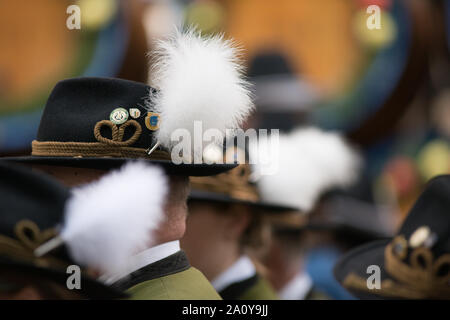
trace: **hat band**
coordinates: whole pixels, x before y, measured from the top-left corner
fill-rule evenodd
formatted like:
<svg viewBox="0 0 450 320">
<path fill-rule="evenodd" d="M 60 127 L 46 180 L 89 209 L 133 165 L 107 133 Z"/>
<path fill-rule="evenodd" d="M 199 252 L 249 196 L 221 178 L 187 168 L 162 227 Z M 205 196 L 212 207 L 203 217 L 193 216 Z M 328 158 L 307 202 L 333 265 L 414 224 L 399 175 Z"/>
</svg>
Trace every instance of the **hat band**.
<svg viewBox="0 0 450 320">
<path fill-rule="evenodd" d="M 39 267 L 50 268 L 65 268 L 69 263 L 52 256 L 44 257 L 36 257 L 34 254 L 34 250 L 41 244 L 55 235 L 55 229 L 40 230 L 38 226 L 31 220 L 21 220 L 15 225 L 14 232 L 17 239 L 4 235 L 0 235 L 0 255 L 3 257 L 13 261 L 28 263 Z"/>
<path fill-rule="evenodd" d="M 388 279 L 381 281 L 380 289 L 369 289 L 367 283 L 367 279 L 360 276 L 352 272 L 346 276 L 343 282 L 343 286 L 348 289 L 352 289 L 386 297 L 394 298 L 417 299 L 425 299 L 426 297 L 420 293 L 413 290 L 409 287 L 397 283 L 392 280 Z"/>
<path fill-rule="evenodd" d="M 397 280 L 406 285 L 423 294 L 427 298 L 450 298 L 450 272 L 448 271 L 444 274 L 440 274 L 440 270 L 450 266 L 450 254 L 444 254 L 434 260 L 432 251 L 428 248 L 423 246 L 413 249 L 410 255 L 410 265 L 404 262 L 401 257 L 394 252 L 394 247 L 397 242 L 398 236 L 385 248 L 385 263 L 386 271 Z"/>
<path fill-rule="evenodd" d="M 46 141 L 38 141 L 34 140 L 32 143 L 32 156 L 39 156 L 64 157 L 75 157 L 79 158 L 88 157 L 106 157 L 129 158 L 139 158 L 155 160 L 171 160 L 170 154 L 168 152 L 161 150 L 156 150 L 149 156 L 145 148 L 140 148 L 124 146 L 116 146 L 98 142 L 68 142 Z"/>
<path fill-rule="evenodd" d="M 305 228 L 308 224 L 308 218 L 305 214 L 301 214 L 297 211 L 286 211 L 281 214 L 273 215 L 268 218 L 268 221 L 273 225 L 280 228 L 286 227 L 287 228 L 291 228 L 300 229 Z"/>
<path fill-rule="evenodd" d="M 257 202 L 259 198 L 256 188 L 247 181 L 250 173 L 248 165 L 242 164 L 236 168 L 227 172 L 215 176 L 199 177 L 190 177 L 191 188 L 197 190 L 212 192 L 225 195 L 237 200 L 244 201 Z"/>
<path fill-rule="evenodd" d="M 119 126 L 108 120 L 99 120 L 94 127 L 94 136 L 98 142 L 69 142 L 47 141 L 40 141 L 34 140 L 32 143 L 32 156 L 72 157 L 107 157 L 130 158 L 143 158 L 155 160 L 171 160 L 170 154 L 162 150 L 156 150 L 149 156 L 146 148 L 141 148 L 131 147 L 139 138 L 142 132 L 142 127 L 136 120 L 130 120 Z M 126 128 L 134 127 L 135 131 L 129 139 L 123 140 Z M 102 136 L 101 131 L 102 127 L 108 127 L 111 131 L 111 139 Z"/>
<path fill-rule="evenodd" d="M 254 190 L 238 185 L 222 184 L 218 181 L 213 181 L 213 178 L 207 179 L 210 177 L 190 177 L 191 188 L 195 190 L 200 190 L 205 191 L 222 194 L 230 197 L 237 200 L 255 202 L 259 201 L 258 196 Z"/>
<path fill-rule="evenodd" d="M 399 236 L 385 247 L 385 269 L 396 281 L 388 279 L 381 281 L 381 289 L 369 289 L 367 285 L 367 280 L 351 272 L 345 279 L 343 283 L 346 288 L 351 288 L 371 293 L 392 297 L 399 297 L 409 299 L 428 299 L 432 298 L 443 299 L 450 299 L 450 288 L 449 284 L 450 278 L 450 273 L 440 275 L 439 270 L 446 265 L 450 265 L 450 254 L 444 254 L 433 262 L 433 253 L 427 247 L 420 247 L 413 250 L 410 256 L 411 265 L 406 264 L 402 259 L 393 252 Z"/>
</svg>

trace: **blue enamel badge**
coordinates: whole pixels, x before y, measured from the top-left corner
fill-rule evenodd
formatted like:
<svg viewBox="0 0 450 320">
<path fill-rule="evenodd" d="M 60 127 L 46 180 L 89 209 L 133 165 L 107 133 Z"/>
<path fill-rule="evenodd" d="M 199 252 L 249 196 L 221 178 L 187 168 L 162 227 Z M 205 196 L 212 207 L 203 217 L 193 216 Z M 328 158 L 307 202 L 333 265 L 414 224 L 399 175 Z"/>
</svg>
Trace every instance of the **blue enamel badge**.
<svg viewBox="0 0 450 320">
<path fill-rule="evenodd" d="M 148 112 L 146 117 L 145 120 L 145 124 L 148 129 L 154 131 L 159 129 L 160 117 L 160 116 L 158 113 Z"/>
</svg>

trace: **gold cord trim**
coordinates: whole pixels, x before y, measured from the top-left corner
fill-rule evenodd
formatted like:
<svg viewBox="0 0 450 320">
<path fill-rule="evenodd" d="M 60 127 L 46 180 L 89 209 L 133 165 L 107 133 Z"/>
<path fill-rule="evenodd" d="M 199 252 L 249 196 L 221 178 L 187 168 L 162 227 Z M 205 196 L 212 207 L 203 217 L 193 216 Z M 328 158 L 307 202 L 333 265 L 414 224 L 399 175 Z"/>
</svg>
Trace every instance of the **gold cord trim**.
<svg viewBox="0 0 450 320">
<path fill-rule="evenodd" d="M 57 267 L 63 267 L 67 265 L 67 263 L 49 256 L 37 258 L 34 254 L 34 250 L 40 245 L 56 235 L 55 229 L 49 229 L 42 231 L 39 228 L 35 223 L 29 220 L 21 220 L 15 225 L 14 232 L 17 239 L 11 238 L 4 235 L 0 235 L 0 255 L 8 257 L 13 260 L 19 260 L 33 264 L 37 266 L 44 267 L 54 266 Z"/>
<path fill-rule="evenodd" d="M 149 157 L 144 148 L 124 147 L 118 147 L 106 145 L 102 143 L 64 142 L 49 141 L 43 142 L 34 140 L 32 143 L 32 156 L 62 156 L 83 158 L 84 157 L 109 157 L 140 158 L 156 160 L 171 160 L 169 153 L 161 150 L 155 150 Z"/>
<path fill-rule="evenodd" d="M 429 248 L 425 247 L 420 247 L 413 250 L 410 256 L 410 266 L 394 254 L 393 248 L 395 243 L 395 239 L 385 248 L 385 267 L 387 272 L 398 281 L 410 287 L 415 291 L 421 292 L 426 298 L 439 298 L 443 297 L 450 298 L 450 273 L 447 268 L 447 273 L 442 275 L 438 272 L 446 265 L 450 269 L 450 254 L 444 254 L 434 261 L 433 254 Z"/>
<path fill-rule="evenodd" d="M 346 287 L 381 295 L 393 297 L 398 297 L 410 299 L 450 299 L 450 260 L 450 254 L 444 254 L 434 261 L 433 254 L 429 248 L 425 247 L 420 247 L 413 250 L 410 255 L 410 264 L 405 263 L 401 254 L 397 257 L 394 247 L 402 240 L 400 235 L 385 247 L 385 267 L 386 271 L 394 280 L 382 280 L 380 289 L 369 289 L 367 286 L 367 280 L 351 272 L 345 279 L 343 285 Z M 441 271 L 447 265 L 446 273 L 441 275 Z"/>
<path fill-rule="evenodd" d="M 140 158 L 156 160 L 171 160 L 170 154 L 162 150 L 155 150 L 150 156 L 146 153 L 147 149 L 143 148 L 129 147 L 137 141 L 142 133 L 142 127 L 136 120 L 129 120 L 119 127 L 108 120 L 101 120 L 94 126 L 94 136 L 98 142 L 68 142 L 46 141 L 38 141 L 34 140 L 32 143 L 32 156 L 61 156 L 82 158 L 85 157 L 107 157 L 130 158 Z M 136 129 L 132 137 L 123 142 L 124 130 L 131 125 Z M 112 135 L 112 140 L 102 136 L 100 131 L 103 126 L 107 126 L 111 129 Z"/>
<path fill-rule="evenodd" d="M 137 141 L 140 136 L 142 132 L 142 128 L 138 122 L 134 120 L 130 120 L 126 122 L 119 127 L 110 121 L 108 120 L 104 120 L 97 122 L 94 128 L 94 135 L 97 141 L 110 145 L 115 146 L 128 146 L 133 144 Z M 132 137 L 125 141 L 122 141 L 124 133 L 126 128 L 130 126 L 130 125 L 134 127 L 135 131 Z M 106 138 L 101 135 L 100 131 L 103 126 L 106 126 L 110 128 L 112 132 L 112 139 Z"/>
<path fill-rule="evenodd" d="M 271 215 L 267 218 L 270 223 L 275 226 L 282 227 L 288 227 L 301 228 L 305 227 L 308 223 L 308 217 L 305 215 L 297 211 L 288 211 L 281 214 L 281 213 L 275 215 Z"/>
<path fill-rule="evenodd" d="M 343 282 L 343 286 L 350 289 L 353 289 L 387 297 L 396 298 L 396 297 L 410 299 L 425 299 L 426 297 L 422 294 L 413 290 L 410 288 L 397 283 L 389 279 L 381 281 L 380 289 L 369 289 L 367 285 L 367 279 L 363 278 L 359 276 L 354 273 L 349 273 Z"/>
<path fill-rule="evenodd" d="M 259 198 L 256 187 L 249 183 L 250 167 L 246 164 L 242 164 L 237 167 L 227 172 L 215 176 L 199 177 L 190 177 L 191 188 L 194 190 L 198 190 L 212 192 L 222 194 L 238 200 L 245 201 L 257 202 Z"/>
</svg>

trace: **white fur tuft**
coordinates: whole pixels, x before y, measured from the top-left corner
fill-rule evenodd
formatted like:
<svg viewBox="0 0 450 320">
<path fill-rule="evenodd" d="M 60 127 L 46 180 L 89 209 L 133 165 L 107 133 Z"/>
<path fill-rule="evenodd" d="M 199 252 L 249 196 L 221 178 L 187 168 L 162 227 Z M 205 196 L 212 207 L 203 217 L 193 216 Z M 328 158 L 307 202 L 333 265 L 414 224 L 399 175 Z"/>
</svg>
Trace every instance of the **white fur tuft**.
<svg viewBox="0 0 450 320">
<path fill-rule="evenodd" d="M 307 212 L 311 210 L 322 193 L 332 188 L 343 188 L 348 187 L 355 182 L 359 175 L 361 160 L 357 152 L 350 147 L 338 133 L 324 132 L 313 127 L 298 129 L 287 135 L 280 135 L 279 144 L 278 170 L 275 174 L 259 176 L 257 182 L 261 197 L 265 202 L 292 207 Z M 265 150 L 269 145 L 258 145 L 260 154 L 265 154 Z M 259 169 L 257 163 L 254 171 Z"/>
<path fill-rule="evenodd" d="M 151 54 L 154 62 L 150 74 L 151 84 L 160 91 L 151 96 L 153 110 L 159 113 L 161 117 L 160 129 L 156 132 L 156 139 L 167 149 L 171 149 L 176 142 L 171 142 L 171 135 L 175 130 L 180 128 L 187 129 L 193 138 L 194 121 L 202 121 L 203 131 L 211 128 L 218 129 L 225 138 L 226 129 L 238 129 L 252 110 L 253 106 L 248 82 L 243 78 L 243 68 L 237 56 L 238 51 L 230 40 L 224 40 L 222 36 L 202 37 L 195 29 L 183 33 L 176 31 L 174 36 L 156 43 L 155 49 Z"/>
<path fill-rule="evenodd" d="M 106 274 L 120 273 L 127 269 L 131 256 L 153 244 L 153 233 L 163 219 L 163 207 L 166 195 L 168 191 L 167 179 L 161 168 L 147 165 L 141 162 L 125 164 L 120 170 L 114 171 L 95 182 L 72 190 L 72 195 L 66 206 L 65 223 L 62 229 L 61 236 L 66 244 L 73 259 L 83 265 L 95 268 Z"/>
</svg>

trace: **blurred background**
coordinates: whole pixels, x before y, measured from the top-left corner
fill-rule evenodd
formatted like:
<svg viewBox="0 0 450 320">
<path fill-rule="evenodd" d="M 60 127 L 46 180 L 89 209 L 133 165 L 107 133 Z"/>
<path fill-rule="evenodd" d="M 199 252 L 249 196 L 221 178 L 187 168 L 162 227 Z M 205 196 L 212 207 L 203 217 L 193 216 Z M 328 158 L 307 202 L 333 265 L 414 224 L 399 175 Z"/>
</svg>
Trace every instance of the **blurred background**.
<svg viewBox="0 0 450 320">
<path fill-rule="evenodd" d="M 248 76 L 254 85 L 257 111 L 247 126 L 258 128 L 279 128 L 286 131 L 300 125 L 316 125 L 324 129 L 342 131 L 363 153 L 366 163 L 363 192 L 365 197 L 389 210 L 395 223 L 399 223 L 416 198 L 424 183 L 437 174 L 450 173 L 450 62 L 449 57 L 450 35 L 450 0 L 329 0 L 323 1 L 301 0 L 127 0 L 33 0 L 0 0 L 0 155 L 28 154 L 37 130 L 41 113 L 52 87 L 63 78 L 82 76 L 116 77 L 145 82 L 148 75 L 148 53 L 154 40 L 166 36 L 177 26 L 195 25 L 206 34 L 221 32 L 234 39 L 243 48 L 242 55 L 246 65 Z M 366 25 L 368 14 L 365 9 L 373 3 L 381 8 L 381 29 L 369 30 Z M 70 15 L 66 10 L 73 3 L 81 8 L 81 29 L 69 30 L 65 24 Z"/>
</svg>

